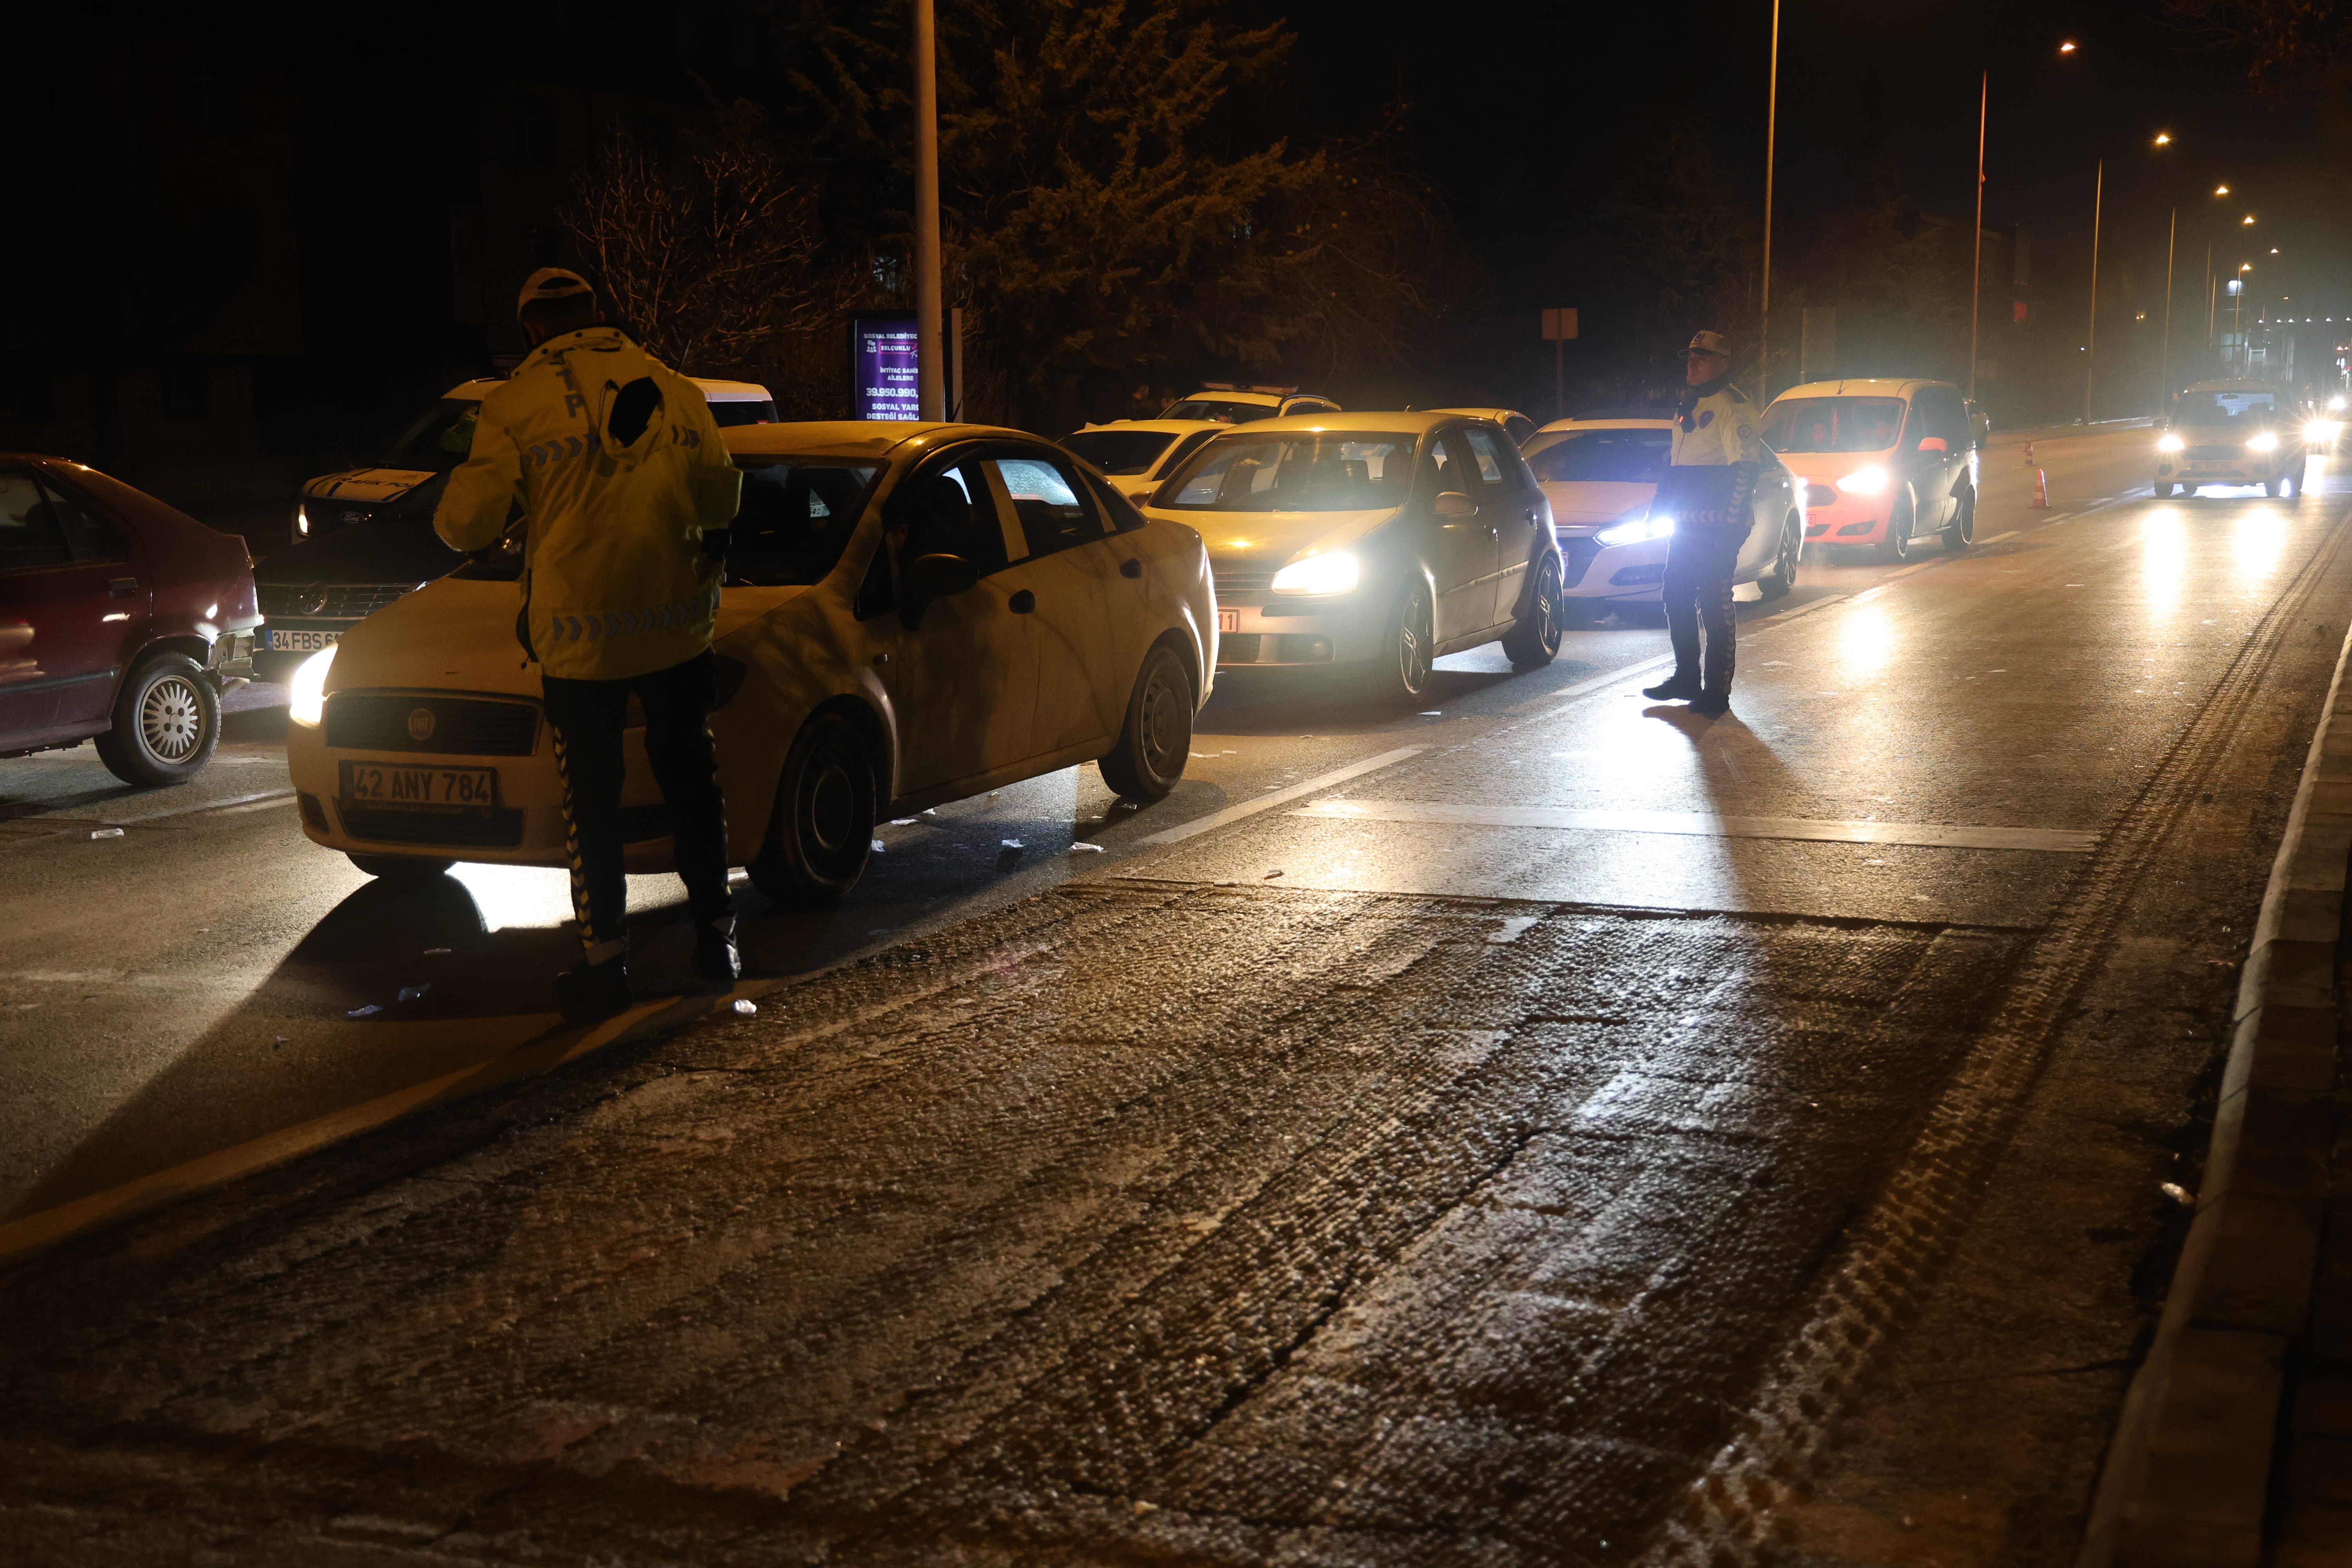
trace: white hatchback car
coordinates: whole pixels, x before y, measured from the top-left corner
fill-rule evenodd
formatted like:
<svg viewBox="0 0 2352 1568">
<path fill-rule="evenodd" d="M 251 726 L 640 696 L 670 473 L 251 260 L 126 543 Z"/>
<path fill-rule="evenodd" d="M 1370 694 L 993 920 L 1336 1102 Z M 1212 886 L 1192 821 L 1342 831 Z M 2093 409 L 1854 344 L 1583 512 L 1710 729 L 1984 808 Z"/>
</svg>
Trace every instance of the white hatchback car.
<svg viewBox="0 0 2352 1568">
<path fill-rule="evenodd" d="M 1658 605 L 1674 521 L 1653 515 L 1651 504 L 1670 461 L 1673 419 L 1629 417 L 1561 420 L 1548 425 L 1528 440 L 1524 453 L 1551 506 L 1563 561 L 1566 600 L 1600 611 L 1615 605 Z M 1755 582 L 1764 598 L 1780 598 L 1795 586 L 1806 525 L 1801 486 L 1768 449 L 1757 486 L 1750 528 L 1736 559 L 1735 584 Z"/>
<path fill-rule="evenodd" d="M 1197 420 L 1121 420 L 1104 425 L 1089 425 L 1062 439 L 1061 445 L 1095 465 L 1123 493 L 1139 503 L 1199 447 L 1231 426 L 1225 423 Z"/>
<path fill-rule="evenodd" d="M 772 898 L 805 904 L 838 898 L 863 874 L 875 821 L 1090 760 L 1124 796 L 1164 796 L 1185 768 L 1192 716 L 1210 693 L 1217 628 L 1207 557 L 1197 531 L 1144 516 L 1058 447 L 1010 430 L 960 425 L 836 423 L 741 426 L 724 432 L 745 478 L 714 637 L 721 700 L 712 715 L 732 857 Z M 487 554 L 375 614 L 302 667 L 294 682 L 288 753 L 306 835 L 376 875 L 436 874 L 456 859 L 555 867 L 566 864 L 561 785 L 539 701 L 540 673 L 521 658 L 513 635 L 520 563 L 510 551 Z M 667 814 L 635 729 L 629 731 L 623 816 L 628 869 L 652 872 L 670 866 Z"/>
</svg>

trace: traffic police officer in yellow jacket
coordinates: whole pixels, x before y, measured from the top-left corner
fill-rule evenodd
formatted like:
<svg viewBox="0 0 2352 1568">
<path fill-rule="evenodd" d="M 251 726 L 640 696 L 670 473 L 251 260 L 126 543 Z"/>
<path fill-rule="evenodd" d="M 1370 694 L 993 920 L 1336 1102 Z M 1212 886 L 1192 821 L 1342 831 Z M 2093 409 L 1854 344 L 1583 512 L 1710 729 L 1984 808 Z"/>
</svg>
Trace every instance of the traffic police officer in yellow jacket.
<svg viewBox="0 0 2352 1568">
<path fill-rule="evenodd" d="M 517 313 L 535 349 L 483 402 L 467 461 L 453 472 L 434 519 L 437 533 L 454 549 L 470 552 L 495 544 L 518 515 L 523 532 L 519 640 L 538 663 L 564 794 L 572 897 L 586 961 L 557 980 L 565 1005 L 616 1011 L 629 1005 L 620 801 L 624 778 L 623 733 L 632 694 L 643 707 L 646 754 L 668 807 L 677 870 L 687 887 L 700 976 L 730 986 L 738 975 L 722 803 L 707 717 L 715 699 L 712 639 L 727 531 L 740 505 L 740 479 L 700 389 L 650 356 L 621 329 L 603 322 L 591 287 L 575 273 L 550 267 L 525 280 Z"/>
<path fill-rule="evenodd" d="M 1716 718 L 1727 711 L 1735 661 L 1736 625 L 1733 610 L 1733 577 L 1738 550 L 1750 527 L 1752 504 L 1762 457 L 1759 414 L 1751 401 L 1729 384 L 1730 363 L 1721 333 L 1702 330 L 1684 352 L 1686 382 L 1672 437 L 1671 464 L 1654 502 L 1654 511 L 1675 519 L 1662 590 L 1676 666 L 1671 678 L 1643 693 L 1658 700 L 1685 700 L 1694 711 Z"/>
</svg>

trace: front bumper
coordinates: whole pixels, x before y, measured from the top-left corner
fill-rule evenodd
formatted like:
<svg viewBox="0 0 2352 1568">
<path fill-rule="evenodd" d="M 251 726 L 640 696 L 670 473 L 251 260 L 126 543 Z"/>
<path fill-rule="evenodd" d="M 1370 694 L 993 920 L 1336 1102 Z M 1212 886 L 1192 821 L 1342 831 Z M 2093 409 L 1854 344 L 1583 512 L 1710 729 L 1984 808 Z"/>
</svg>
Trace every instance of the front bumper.
<svg viewBox="0 0 2352 1568">
<path fill-rule="evenodd" d="M 2195 459 L 2158 458 L 2155 475 L 2156 482 L 2192 486 L 2205 484 L 2248 486 L 2276 482 L 2300 457 L 2293 454 L 2287 460 L 2270 457 L 2260 461 L 2251 460 L 2251 454 L 2247 459 Z"/>
<path fill-rule="evenodd" d="M 417 750 L 413 743 L 329 745 L 327 725 L 289 724 L 286 751 L 304 833 L 314 844 L 349 853 L 552 868 L 568 866 L 563 796 L 550 730 L 539 717 L 529 754 L 478 755 Z M 345 762 L 408 769 L 490 769 L 496 773 L 495 807 L 486 811 L 362 804 L 344 793 Z M 667 812 L 645 752 L 642 728 L 624 731 L 625 778 L 621 814 L 626 870 L 632 873 L 661 872 L 673 868 Z M 537 704 L 505 693 L 394 693 L 423 702 L 457 696 L 536 708 Z"/>
<path fill-rule="evenodd" d="M 1558 535 L 1563 561 L 1563 597 L 1631 604 L 1657 602 L 1663 598 L 1663 578 L 1672 540 L 1664 538 L 1612 546 L 1601 545 L 1592 533 Z"/>
<path fill-rule="evenodd" d="M 1889 494 L 1855 496 L 1834 490 L 1834 487 L 1816 485 L 1813 489 L 1830 489 L 1837 499 L 1827 502 L 1809 500 L 1806 514 L 1806 540 L 1809 544 L 1841 545 L 1867 545 L 1884 542 L 1892 510 Z"/>
</svg>

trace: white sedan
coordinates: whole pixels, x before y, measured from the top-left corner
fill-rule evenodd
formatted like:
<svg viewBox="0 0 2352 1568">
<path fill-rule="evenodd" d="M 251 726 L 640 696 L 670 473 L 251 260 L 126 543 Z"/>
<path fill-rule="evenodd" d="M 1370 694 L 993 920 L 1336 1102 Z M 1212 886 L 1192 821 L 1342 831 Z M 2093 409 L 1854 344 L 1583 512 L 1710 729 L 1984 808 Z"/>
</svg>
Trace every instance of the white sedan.
<svg viewBox="0 0 2352 1568">
<path fill-rule="evenodd" d="M 1119 490 L 1139 505 L 1196 450 L 1213 437 L 1234 426 L 1215 420 L 1118 420 L 1105 425 L 1089 425 L 1063 438 L 1061 445 L 1095 465 Z"/>
<path fill-rule="evenodd" d="M 1193 715 L 1208 696 L 1216 660 L 1214 594 L 1201 535 L 1180 523 L 1147 518 L 1063 450 L 1029 435 L 973 426 L 838 423 L 740 426 L 724 434 L 746 478 L 717 620 L 719 704 L 712 715 L 732 857 L 772 898 L 802 904 L 837 899 L 862 875 L 875 821 L 1091 760 L 1121 795 L 1148 801 L 1165 795 L 1184 771 Z M 306 835 L 377 875 L 436 875 L 457 859 L 554 867 L 566 864 L 561 785 L 539 701 L 539 674 L 513 638 L 519 563 L 511 552 L 486 555 L 370 617 L 301 668 L 293 684 L 288 756 Z M 667 815 L 634 728 L 627 735 L 623 822 L 631 872 L 669 868 Z"/>
<path fill-rule="evenodd" d="M 1654 606 L 1663 602 L 1662 584 L 1675 520 L 1653 514 L 1652 500 L 1669 464 L 1674 420 L 1630 417 L 1562 420 L 1547 425 L 1528 441 L 1523 453 L 1551 506 L 1562 556 L 1565 599 L 1601 613 L 1614 605 Z M 1768 448 L 1755 495 L 1751 526 L 1737 557 L 1734 583 L 1756 583 L 1764 598 L 1779 598 L 1794 588 L 1805 531 L 1803 489 Z"/>
</svg>

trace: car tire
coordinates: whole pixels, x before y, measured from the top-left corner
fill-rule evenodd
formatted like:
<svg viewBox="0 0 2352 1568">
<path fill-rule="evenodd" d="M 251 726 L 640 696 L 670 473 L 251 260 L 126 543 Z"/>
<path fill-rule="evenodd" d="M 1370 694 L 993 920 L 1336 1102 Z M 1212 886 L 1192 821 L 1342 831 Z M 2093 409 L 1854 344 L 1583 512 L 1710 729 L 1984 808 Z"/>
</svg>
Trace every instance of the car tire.
<svg viewBox="0 0 2352 1568">
<path fill-rule="evenodd" d="M 1404 584 L 1386 622 L 1381 654 L 1374 660 L 1365 683 L 1368 695 L 1383 701 L 1418 701 L 1429 688 L 1433 661 L 1433 605 L 1427 584 L 1415 574 Z"/>
<path fill-rule="evenodd" d="M 1528 611 L 1501 639 L 1502 647 L 1517 670 L 1527 671 L 1546 667 L 1555 660 L 1561 645 L 1563 626 L 1561 574 L 1558 556 L 1548 552 L 1540 562 L 1528 594 Z"/>
<path fill-rule="evenodd" d="M 363 874 L 390 881 L 414 881 L 436 879 L 448 871 L 456 862 L 449 858 L 353 853 L 347 854 L 351 863 Z"/>
<path fill-rule="evenodd" d="M 1770 573 L 1759 580 L 1759 592 L 1764 600 L 1775 600 L 1787 596 L 1795 587 L 1803 542 L 1803 525 L 1799 516 L 1792 511 L 1784 521 L 1780 544 Z"/>
<path fill-rule="evenodd" d="M 217 748 L 222 722 L 218 695 L 194 660 L 177 653 L 161 653 L 137 663 L 120 689 L 112 712 L 112 728 L 96 738 L 96 750 L 107 769 L 127 784 L 153 786 L 185 783 L 203 771 Z"/>
<path fill-rule="evenodd" d="M 765 841 L 746 868 L 753 885 L 776 902 L 796 908 L 822 908 L 836 902 L 857 883 L 869 858 L 877 807 L 875 766 L 866 737 L 848 717 L 837 711 L 819 712 L 804 725 L 786 755 Z"/>
<path fill-rule="evenodd" d="M 1876 560 L 1882 563 L 1894 564 L 1907 561 L 1911 553 L 1911 533 L 1916 519 L 1916 503 L 1907 490 L 1891 509 L 1885 539 L 1874 547 Z"/>
<path fill-rule="evenodd" d="M 2153 486 L 2153 493 L 2158 499 L 2168 499 L 2174 496 L 2177 487 L 2175 483 L 2168 481 L 2158 481 Z"/>
<path fill-rule="evenodd" d="M 1975 497 L 1972 488 L 1963 487 L 1954 519 L 1942 531 L 1943 547 L 1947 553 L 1957 554 L 1968 549 L 1973 542 Z"/>
<path fill-rule="evenodd" d="M 1097 765 L 1107 785 L 1121 798 L 1146 803 L 1160 801 L 1171 792 L 1184 772 L 1192 735 L 1193 688 L 1182 658 L 1163 642 L 1148 651 L 1128 705 L 1122 729 L 1114 748 L 1098 759 Z"/>
</svg>

